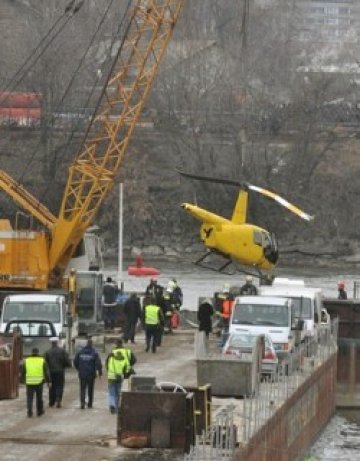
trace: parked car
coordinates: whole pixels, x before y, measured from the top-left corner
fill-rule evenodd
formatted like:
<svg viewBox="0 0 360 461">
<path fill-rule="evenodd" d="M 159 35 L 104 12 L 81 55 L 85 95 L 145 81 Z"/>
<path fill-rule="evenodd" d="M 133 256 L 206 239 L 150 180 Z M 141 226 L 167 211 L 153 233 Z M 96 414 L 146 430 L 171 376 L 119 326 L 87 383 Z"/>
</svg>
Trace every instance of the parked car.
<svg viewBox="0 0 360 461">
<path fill-rule="evenodd" d="M 231 333 L 228 338 L 222 350 L 223 354 L 232 354 L 240 357 L 244 357 L 247 355 L 252 354 L 253 348 L 258 337 L 262 337 L 264 341 L 264 348 L 261 371 L 262 375 L 273 375 L 276 373 L 278 365 L 278 358 L 272 341 L 269 335 L 265 334 L 261 335 L 253 335 L 245 333 Z"/>
</svg>

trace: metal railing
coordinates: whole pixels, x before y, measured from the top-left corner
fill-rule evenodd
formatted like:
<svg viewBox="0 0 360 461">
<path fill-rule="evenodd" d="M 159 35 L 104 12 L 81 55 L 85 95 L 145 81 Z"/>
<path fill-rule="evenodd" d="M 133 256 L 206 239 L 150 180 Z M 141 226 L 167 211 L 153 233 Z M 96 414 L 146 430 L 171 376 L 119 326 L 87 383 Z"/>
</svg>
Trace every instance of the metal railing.
<svg viewBox="0 0 360 461">
<path fill-rule="evenodd" d="M 242 437 L 241 442 L 246 443 L 273 414 L 279 406 L 293 394 L 310 376 L 313 372 L 333 354 L 337 351 L 338 318 L 336 318 L 327 326 L 321 327 L 316 338 L 307 338 L 305 342 L 296 347 L 287 360 L 285 360 L 279 365 L 276 373 L 272 376 L 262 381 L 259 392 L 257 396 L 243 399 L 242 418 Z"/>
<path fill-rule="evenodd" d="M 184 461 L 200 461 L 231 460 L 233 456 L 237 440 L 237 428 L 234 424 L 234 405 L 230 404 L 219 409 L 214 415 L 214 423 L 205 431 L 200 435 L 196 437 L 196 445 L 191 447 L 190 453 L 185 455 Z"/>
<path fill-rule="evenodd" d="M 360 297 L 360 282 L 358 281 L 354 281 L 353 286 L 353 298 L 355 299 L 359 299 Z"/>
<path fill-rule="evenodd" d="M 314 371 L 337 351 L 338 319 L 334 319 L 330 325 L 320 327 L 315 338 L 308 338 L 290 353 L 289 359 L 283 361 L 278 367 L 276 373 L 261 381 L 258 393 L 253 396 L 249 396 L 229 405 L 221 407 L 219 411 L 214 414 L 214 422 L 201 436 L 197 436 L 195 446 L 191 447 L 190 453 L 185 455 L 184 461 L 209 461 L 232 460 L 237 443 L 247 443 L 256 432 L 263 426 L 279 407 L 286 400 L 307 380 Z M 315 393 L 307 395 L 307 399 L 318 399 Z"/>
</svg>

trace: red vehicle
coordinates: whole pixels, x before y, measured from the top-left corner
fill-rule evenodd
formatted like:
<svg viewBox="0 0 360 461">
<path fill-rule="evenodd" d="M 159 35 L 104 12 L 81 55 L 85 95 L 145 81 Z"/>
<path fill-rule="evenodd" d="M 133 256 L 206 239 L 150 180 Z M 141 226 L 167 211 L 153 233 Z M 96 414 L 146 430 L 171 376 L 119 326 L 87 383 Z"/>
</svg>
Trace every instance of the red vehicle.
<svg viewBox="0 0 360 461">
<path fill-rule="evenodd" d="M 0 107 L 9 108 L 40 108 L 41 104 L 41 95 L 37 93 L 29 92 L 0 92 Z"/>
<path fill-rule="evenodd" d="M 27 127 L 34 127 L 39 126 L 41 114 L 41 95 L 36 93 L 26 92 L 0 92 L 0 125 L 4 126 Z"/>
</svg>

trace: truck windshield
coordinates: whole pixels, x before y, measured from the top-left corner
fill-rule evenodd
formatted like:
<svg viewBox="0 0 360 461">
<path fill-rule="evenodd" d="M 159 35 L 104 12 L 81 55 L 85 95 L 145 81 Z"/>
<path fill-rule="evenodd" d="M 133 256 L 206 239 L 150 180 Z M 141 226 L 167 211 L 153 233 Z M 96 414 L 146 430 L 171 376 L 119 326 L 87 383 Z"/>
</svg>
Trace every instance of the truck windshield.
<svg viewBox="0 0 360 461">
<path fill-rule="evenodd" d="M 312 318 L 311 311 L 311 299 L 309 298 L 301 298 L 291 297 L 292 303 L 292 310 L 294 317 L 296 317 L 302 319 L 310 319 Z"/>
<path fill-rule="evenodd" d="M 241 304 L 240 304 L 236 304 L 233 316 L 232 323 L 235 324 L 260 325 L 287 326 L 289 325 L 289 321 L 288 306 L 270 305 Z"/>
<path fill-rule="evenodd" d="M 3 323 L 6 323 L 12 320 L 27 320 L 31 319 L 36 320 L 44 320 L 56 323 L 60 322 L 60 304 L 56 303 L 52 303 L 20 302 L 9 302 L 4 305 L 3 319 Z"/>
</svg>

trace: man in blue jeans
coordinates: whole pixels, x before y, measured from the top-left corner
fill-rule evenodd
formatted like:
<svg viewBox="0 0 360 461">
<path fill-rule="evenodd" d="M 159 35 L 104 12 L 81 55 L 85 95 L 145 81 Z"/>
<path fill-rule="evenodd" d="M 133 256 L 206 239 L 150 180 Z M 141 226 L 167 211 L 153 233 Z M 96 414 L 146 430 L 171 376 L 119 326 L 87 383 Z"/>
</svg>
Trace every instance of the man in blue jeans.
<svg viewBox="0 0 360 461">
<path fill-rule="evenodd" d="M 77 353 L 74 360 L 74 365 L 78 373 L 80 385 L 80 401 L 81 409 L 85 408 L 85 403 L 86 391 L 88 395 L 87 407 L 91 409 L 93 405 L 94 387 L 96 376 L 102 377 L 102 365 L 100 356 L 93 346 L 91 339 L 88 339 L 86 346 Z"/>
<path fill-rule="evenodd" d="M 130 361 L 129 350 L 123 348 L 123 344 L 121 339 L 118 339 L 115 346 L 107 358 L 105 367 L 107 371 L 108 385 L 108 390 L 109 408 L 111 413 L 114 414 L 117 412 L 119 401 L 122 383 L 124 379 L 130 371 L 131 367 Z"/>
</svg>

